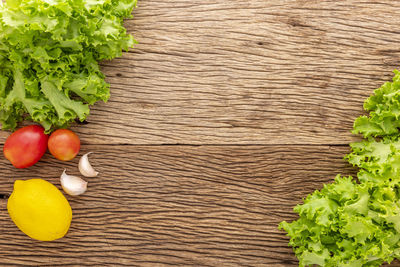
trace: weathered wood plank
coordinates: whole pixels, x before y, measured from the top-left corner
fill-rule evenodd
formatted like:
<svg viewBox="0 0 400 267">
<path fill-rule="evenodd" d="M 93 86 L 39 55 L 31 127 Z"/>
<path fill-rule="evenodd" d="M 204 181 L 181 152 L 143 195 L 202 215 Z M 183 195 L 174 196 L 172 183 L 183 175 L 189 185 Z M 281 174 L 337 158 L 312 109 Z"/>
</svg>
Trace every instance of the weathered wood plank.
<svg viewBox="0 0 400 267">
<path fill-rule="evenodd" d="M 112 86 L 112 97 L 109 103 L 96 105 L 86 126 L 73 128 L 81 135 L 85 150 L 94 150 L 93 163 L 102 173 L 101 177 L 89 179 L 89 191 L 82 197 L 70 198 L 74 213 L 73 225 L 67 237 L 54 243 L 34 242 L 19 232 L 7 216 L 5 200 L 0 200 L 0 265 L 87 265 L 165 266 L 169 265 L 216 266 L 296 266 L 297 262 L 287 244 L 288 239 L 276 227 L 279 221 L 295 219 L 291 209 L 306 195 L 332 179 L 336 173 L 355 173 L 341 159 L 348 147 L 321 145 L 326 144 L 346 144 L 355 139 L 349 133 L 352 122 L 361 112 L 362 102 L 374 89 L 391 77 L 390 71 L 397 66 L 400 58 L 399 41 L 400 1 L 374 1 L 256 0 L 240 1 L 206 0 L 196 3 L 184 0 L 170 1 L 141 0 L 135 13 L 136 17 L 125 24 L 141 43 L 133 51 L 116 60 L 101 64 Z M 76 162 L 62 163 L 46 155 L 43 162 L 27 170 L 15 170 L 0 156 L 0 194 L 10 194 L 14 179 L 43 177 L 57 184 L 59 175 L 64 167 L 77 175 Z M 132 144 L 225 144 L 228 146 L 136 146 Z M 232 144 L 264 144 L 260 146 L 229 146 Z M 0 132 L 0 138 L 8 134 Z"/>
<path fill-rule="evenodd" d="M 109 103 L 97 105 L 93 110 L 89 125 L 78 129 L 86 143 L 141 144 L 240 144 L 346 144 L 355 138 L 349 133 L 354 119 L 362 113 L 362 101 L 376 88 L 391 78 L 391 71 L 399 65 L 400 58 L 399 1 L 362 1 L 260 0 L 242 1 L 208 0 L 194 3 L 186 0 L 170 1 L 142 0 L 135 12 L 135 18 L 126 23 L 130 32 L 134 33 L 139 42 L 136 49 L 120 58 L 102 65 L 112 85 L 112 96 Z"/>
<path fill-rule="evenodd" d="M 68 236 L 56 242 L 36 242 L 23 235 L 9 219 L 6 209 L 6 200 L 0 200 L 0 265 L 73 265 L 164 266 L 181 264 L 187 266 L 296 266 L 296 261 L 284 233 L 277 230 L 277 224 L 282 220 L 291 220 L 296 218 L 291 209 L 307 194 L 322 186 L 322 182 L 330 182 L 337 173 L 351 174 L 355 171 L 343 161 L 342 156 L 348 151 L 347 147 L 311 146 L 84 146 L 82 152 L 93 151 L 92 163 L 102 174 L 96 178 L 89 178 L 89 189 L 84 196 L 69 198 L 75 216 Z M 10 194 L 13 180 L 42 177 L 59 186 L 58 177 L 65 167 L 72 174 L 78 174 L 77 160 L 67 163 L 54 160 L 47 154 L 39 164 L 24 170 L 15 170 L 0 157 L 0 193 Z"/>
</svg>

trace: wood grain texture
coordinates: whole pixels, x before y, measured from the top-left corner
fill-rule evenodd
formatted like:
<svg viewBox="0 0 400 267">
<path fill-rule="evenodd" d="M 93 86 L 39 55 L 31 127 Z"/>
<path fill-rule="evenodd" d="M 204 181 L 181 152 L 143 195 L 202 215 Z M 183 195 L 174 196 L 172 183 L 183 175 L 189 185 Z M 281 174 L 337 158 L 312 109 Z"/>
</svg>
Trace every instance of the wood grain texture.
<svg viewBox="0 0 400 267">
<path fill-rule="evenodd" d="M 66 266 L 70 265 L 127 266 L 296 266 L 297 262 L 291 250 L 287 245 L 288 239 L 276 227 L 281 220 L 291 220 L 296 217 L 291 209 L 307 194 L 322 186 L 322 182 L 330 182 L 337 173 L 351 174 L 355 171 L 341 159 L 348 147 L 313 146 L 101 146 L 84 146 L 82 151 L 96 151 L 91 156 L 93 166 L 102 173 L 98 178 L 88 178 L 88 191 L 80 197 L 69 197 L 74 216 L 71 228 L 66 237 L 54 242 L 36 242 L 21 233 L 8 217 L 5 199 L 0 200 L 0 265 Z M 43 160 L 30 169 L 14 171 L 4 159 L 0 159 L 0 193 L 9 194 L 15 179 L 27 179 L 31 177 L 42 177 L 60 187 L 58 177 L 64 167 L 72 174 L 78 174 L 76 162 L 63 163 L 46 154 Z"/>
<path fill-rule="evenodd" d="M 103 63 L 103 69 L 111 83 L 112 95 L 109 103 L 96 105 L 89 119 L 90 127 L 80 127 L 79 131 L 87 143 L 140 144 L 346 144 L 355 139 L 350 133 L 353 120 L 362 113 L 362 102 L 373 90 L 392 77 L 391 71 L 399 65 L 400 58 L 399 1 L 364 1 L 256 0 L 235 1 L 217 0 L 206 0 L 194 3 L 186 0 L 162 1 L 143 0 L 139 2 L 134 19 L 127 21 L 126 26 L 140 42 L 135 49 L 118 59 Z"/>
<path fill-rule="evenodd" d="M 313 146 L 103 146 L 83 146 L 82 151 L 95 151 L 90 157 L 94 167 L 102 173 L 99 177 L 87 179 L 89 183 L 88 191 L 80 197 L 69 197 L 74 216 L 71 228 L 66 237 L 54 242 L 38 242 L 30 239 L 18 230 L 8 216 L 5 199 L 0 200 L 0 265 L 64 266 L 68 265 L 161 266 L 191 265 L 196 266 L 295 266 L 297 262 L 287 244 L 288 240 L 276 227 L 281 220 L 291 220 L 296 217 L 292 212 L 293 206 L 309 193 L 322 186 L 323 182 L 331 181 L 337 173 L 351 174 L 355 171 L 343 161 L 342 156 L 348 151 L 347 147 Z M 79 174 L 76 160 L 66 163 L 55 160 L 47 153 L 43 160 L 30 169 L 16 171 L 4 159 L 0 158 L 0 193 L 7 195 L 12 192 L 12 184 L 16 179 L 43 178 L 60 187 L 58 177 L 65 167 L 70 174 Z"/>
<path fill-rule="evenodd" d="M 19 232 L 6 213 L 6 199 L 0 199 L 0 266 L 241 266 L 298 266 L 284 232 L 277 231 L 279 221 L 296 219 L 291 209 L 304 197 L 331 180 L 337 173 L 354 174 L 354 170 L 341 159 L 348 149 L 345 145 L 358 138 L 350 134 L 353 120 L 361 114 L 363 100 L 392 76 L 391 72 L 400 62 L 400 1 L 341 0 L 245 0 L 241 1 L 205 0 L 196 2 L 184 0 L 140 0 L 134 18 L 126 22 L 126 26 L 139 42 L 136 48 L 118 59 L 101 64 L 111 86 L 112 96 L 109 102 L 96 104 L 92 109 L 87 125 L 72 127 L 82 138 L 83 152 L 96 151 L 92 156 L 94 166 L 102 172 L 101 176 L 89 179 L 89 191 L 81 197 L 69 198 L 74 212 L 73 224 L 66 238 L 51 243 L 35 242 Z M 15 179 L 44 178 L 59 186 L 58 177 L 65 166 L 71 174 L 78 174 L 75 161 L 67 163 L 59 162 L 47 154 L 42 162 L 27 170 L 16 170 L 0 156 L 0 196 L 10 194 Z M 9 134 L 0 132 L 0 141 Z M 400 266 L 398 261 L 390 266 Z"/>
</svg>

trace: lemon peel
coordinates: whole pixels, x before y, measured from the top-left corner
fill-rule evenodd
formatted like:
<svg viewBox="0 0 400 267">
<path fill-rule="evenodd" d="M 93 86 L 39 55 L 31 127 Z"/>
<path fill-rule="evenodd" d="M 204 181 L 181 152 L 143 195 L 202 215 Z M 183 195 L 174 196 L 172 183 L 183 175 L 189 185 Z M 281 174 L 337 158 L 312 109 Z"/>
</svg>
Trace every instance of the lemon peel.
<svg viewBox="0 0 400 267">
<path fill-rule="evenodd" d="M 14 190 L 8 201 L 7 207 L 10 217 L 19 229 L 31 238 L 42 241 L 52 241 L 61 238 L 66 235 L 70 226 L 72 218 L 72 210 L 68 201 L 58 188 L 49 182 L 42 179 L 32 179 L 28 180 L 17 180 L 14 184 Z"/>
</svg>

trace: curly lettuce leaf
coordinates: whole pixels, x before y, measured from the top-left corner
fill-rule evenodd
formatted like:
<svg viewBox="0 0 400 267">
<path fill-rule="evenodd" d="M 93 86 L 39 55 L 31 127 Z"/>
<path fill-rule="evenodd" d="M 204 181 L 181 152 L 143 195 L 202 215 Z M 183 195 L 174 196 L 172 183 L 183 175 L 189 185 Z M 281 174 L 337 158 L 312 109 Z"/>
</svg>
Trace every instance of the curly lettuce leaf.
<svg viewBox="0 0 400 267">
<path fill-rule="evenodd" d="M 136 5 L 136 0 L 69 0 L 65 1 L 57 0 L 30 0 L 26 1 L 10 0 L 0 7 L 0 119 L 3 129 L 14 129 L 21 120 L 28 119 L 41 123 L 47 132 L 59 127 L 64 127 L 76 119 L 85 120 L 89 113 L 89 106 L 100 100 L 106 102 L 110 95 L 109 84 L 105 82 L 104 75 L 100 70 L 98 62 L 105 59 L 111 59 L 121 55 L 123 50 L 128 50 L 135 42 L 132 36 L 128 34 L 123 25 L 124 19 L 130 17 L 132 10 Z"/>
<path fill-rule="evenodd" d="M 364 109 L 370 113 L 365 116 L 361 116 L 355 120 L 353 133 L 360 133 L 365 137 L 363 141 L 350 144 L 352 152 L 344 158 L 351 164 L 358 167 L 359 171 L 357 175 L 358 183 L 350 177 L 343 177 L 337 176 L 334 182 L 325 186 L 321 191 L 316 191 L 305 199 L 303 204 L 295 207 L 294 211 L 299 214 L 299 219 L 290 223 L 282 222 L 279 227 L 286 231 L 291 238 L 289 243 L 293 248 L 300 262 L 300 266 L 379 266 L 385 262 L 390 262 L 394 259 L 400 259 L 400 119 L 400 72 L 396 71 L 392 82 L 388 82 L 376 90 L 373 95 L 364 102 Z"/>
<path fill-rule="evenodd" d="M 364 104 L 364 109 L 369 112 L 369 116 L 362 116 L 356 119 L 354 123 L 353 132 L 355 134 L 361 134 L 366 138 L 371 136 L 376 137 L 394 135 L 399 134 L 400 120 L 400 71 L 394 70 L 395 75 L 393 78 L 392 82 L 387 82 L 379 88 L 374 91 L 374 94 L 367 99 Z"/>
<path fill-rule="evenodd" d="M 334 183 L 325 185 L 321 191 L 317 191 L 310 195 L 304 200 L 304 204 L 295 207 L 294 211 L 300 215 L 299 219 L 290 223 L 282 222 L 279 227 L 285 230 L 291 238 L 289 243 L 293 248 L 301 266 L 310 266 L 314 265 L 325 266 L 379 266 L 384 262 L 390 262 L 395 258 L 400 256 L 400 203 L 399 184 L 392 182 L 380 183 L 368 182 L 357 184 L 355 180 L 350 177 L 343 177 L 337 176 Z"/>
</svg>

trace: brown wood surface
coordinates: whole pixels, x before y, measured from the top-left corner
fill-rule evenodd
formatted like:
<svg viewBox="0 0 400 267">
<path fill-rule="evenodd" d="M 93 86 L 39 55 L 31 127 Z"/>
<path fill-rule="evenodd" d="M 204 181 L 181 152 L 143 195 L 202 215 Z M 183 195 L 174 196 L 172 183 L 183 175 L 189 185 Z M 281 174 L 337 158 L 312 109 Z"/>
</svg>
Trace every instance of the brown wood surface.
<svg viewBox="0 0 400 267">
<path fill-rule="evenodd" d="M 296 260 L 287 244 L 288 240 L 283 233 L 277 230 L 277 225 L 282 219 L 289 220 L 295 218 L 291 211 L 295 204 L 320 183 L 330 181 L 332 173 L 341 169 L 345 175 L 354 172 L 341 158 L 348 148 L 324 146 L 117 146 L 100 146 L 86 145 L 81 150 L 97 152 L 91 156 L 93 164 L 102 174 L 96 178 L 88 178 L 89 190 L 81 197 L 68 197 L 74 212 L 72 225 L 66 238 L 53 242 L 41 242 L 33 241 L 17 230 L 7 214 L 5 199 L 0 201 L 0 257 L 3 263 L 64 265 L 69 264 L 103 264 L 132 266 L 139 265 L 153 266 L 160 265 L 229 266 L 295 266 Z M 26 179 L 32 176 L 44 178 L 59 186 L 58 176 L 64 167 L 72 174 L 78 174 L 77 160 L 67 163 L 57 161 L 47 154 L 41 163 L 28 170 L 14 170 L 4 159 L 0 160 L 0 171 L 4 177 L 0 182 L 0 189 L 4 192 L 11 192 L 14 179 Z"/>
<path fill-rule="evenodd" d="M 392 71 L 400 63 L 400 1 L 321 1 L 247 0 L 243 1 L 209 0 L 194 2 L 186 0 L 162 1 L 142 0 L 134 13 L 136 17 L 126 23 L 130 32 L 134 33 L 139 42 L 135 50 L 121 58 L 102 64 L 112 86 L 113 94 L 109 103 L 95 106 L 90 126 L 80 130 L 84 139 L 91 143 L 142 144 L 346 144 L 355 139 L 349 132 L 355 117 L 361 115 L 363 101 L 373 90 L 392 77 Z M 101 138 L 96 138 L 93 133 L 99 134 Z"/>
<path fill-rule="evenodd" d="M 200 1 L 176 0 L 139 0 L 138 9 L 134 11 L 135 18 L 127 21 L 126 26 L 139 42 L 135 49 L 118 59 L 101 64 L 111 86 L 112 96 L 109 102 L 95 105 L 86 125 L 72 127 L 82 138 L 82 154 L 93 150 L 92 163 L 102 174 L 96 178 L 89 178 L 89 190 L 81 197 L 69 197 L 74 215 L 71 229 L 66 237 L 54 242 L 36 242 L 23 235 L 11 221 L 6 210 L 7 197 L 12 191 L 12 184 L 17 179 L 44 178 L 59 186 L 58 178 L 64 167 L 72 174 L 78 174 L 77 159 L 67 163 L 56 161 L 48 153 L 37 165 L 25 170 L 16 170 L 0 156 L 0 206 L 0 266 L 67 266 L 294 266 L 298 264 L 283 232 L 276 229 L 279 221 L 296 219 L 291 209 L 303 198 L 339 173 L 354 175 L 357 171 L 341 159 L 348 151 L 348 143 L 358 139 L 350 134 L 353 119 L 362 114 L 363 100 L 385 81 L 389 80 L 400 61 L 400 1 L 310 0 L 206 0 Z M 0 139 L 2 144 L 9 133 L 0 132 Z"/>
</svg>

